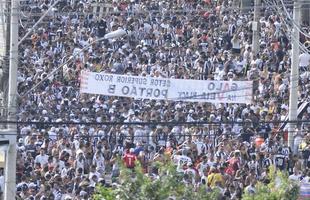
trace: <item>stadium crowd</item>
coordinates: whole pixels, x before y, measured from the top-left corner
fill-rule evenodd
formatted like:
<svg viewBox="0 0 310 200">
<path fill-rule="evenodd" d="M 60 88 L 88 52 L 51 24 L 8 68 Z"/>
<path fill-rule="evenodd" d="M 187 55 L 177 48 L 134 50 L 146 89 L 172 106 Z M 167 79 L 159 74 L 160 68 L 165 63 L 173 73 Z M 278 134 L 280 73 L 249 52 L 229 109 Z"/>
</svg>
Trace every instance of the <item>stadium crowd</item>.
<svg viewBox="0 0 310 200">
<path fill-rule="evenodd" d="M 287 170 L 292 180 L 309 182 L 310 152 L 310 126 L 308 122 L 300 123 L 294 133 L 294 150 L 287 147 L 287 134 L 276 121 L 284 120 L 288 112 L 289 85 L 291 78 L 299 78 L 298 92 L 300 101 L 306 101 L 310 93 L 310 81 L 308 71 L 310 55 L 304 52 L 300 57 L 301 77 L 290 77 L 290 62 L 291 45 L 280 16 L 271 9 L 262 9 L 259 47 L 254 55 L 251 49 L 253 12 L 246 12 L 233 5 L 233 1 L 223 0 L 173 0 L 169 1 L 135 0 L 112 0 L 113 11 L 99 19 L 92 11 L 92 1 L 61 1 L 47 18 L 49 22 L 40 24 L 27 41 L 22 43 L 20 49 L 20 65 L 18 71 L 18 92 L 20 96 L 18 117 L 19 121 L 38 122 L 34 124 L 20 124 L 17 149 L 17 195 L 22 199 L 36 200 L 53 199 L 57 200 L 82 199 L 90 199 L 96 184 L 102 184 L 108 187 L 118 182 L 119 167 L 114 160 L 119 157 L 123 158 L 126 166 L 132 168 L 135 160 L 140 160 L 146 172 L 156 176 L 152 169 L 153 161 L 164 161 L 164 155 L 169 155 L 180 173 L 184 173 L 184 182 L 206 188 L 220 188 L 225 199 L 240 199 L 245 188 L 248 192 L 255 192 L 255 181 L 267 181 L 268 167 L 274 164 L 278 170 Z M 253 100 L 251 104 L 217 104 L 146 100 L 83 94 L 79 93 L 79 77 L 81 70 L 133 75 L 185 79 L 212 80 L 253 80 Z M 30 1 L 28 3 L 32 10 L 43 13 L 54 1 Z M 95 42 L 106 34 L 119 28 L 127 30 L 127 34 L 121 37 Z M 151 122 L 146 125 L 117 125 L 94 124 L 103 122 Z M 181 122 L 191 122 L 208 121 L 205 125 L 172 124 L 159 126 L 156 122 Z M 299 119 L 310 120 L 310 109 L 306 109 Z M 20 26 L 20 35 L 23 36 L 28 30 Z M 81 124 L 67 124 L 72 122 Z"/>
</svg>

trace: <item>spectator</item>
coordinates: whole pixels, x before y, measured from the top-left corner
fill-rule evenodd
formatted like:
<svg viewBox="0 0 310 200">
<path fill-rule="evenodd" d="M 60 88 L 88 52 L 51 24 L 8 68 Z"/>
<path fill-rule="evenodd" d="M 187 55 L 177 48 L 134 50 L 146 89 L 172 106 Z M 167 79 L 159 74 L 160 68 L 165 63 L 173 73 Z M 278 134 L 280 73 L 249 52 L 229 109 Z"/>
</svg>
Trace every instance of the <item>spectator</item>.
<svg viewBox="0 0 310 200">
<path fill-rule="evenodd" d="M 134 154 L 134 150 L 132 147 L 127 154 L 126 152 L 123 158 L 124 162 L 126 167 L 132 169 L 135 167 L 135 163 L 137 159 L 136 155 Z"/>
<path fill-rule="evenodd" d="M 230 0 L 213 1 L 151 1 L 106 1 L 114 10 L 107 15 L 100 15 L 90 0 L 80 1 L 60 2 L 26 40 L 20 44 L 18 78 L 18 94 L 21 99 L 18 104 L 18 120 L 23 122 L 18 125 L 17 164 L 18 174 L 24 174 L 17 179 L 17 194 L 23 199 L 35 198 L 64 199 L 83 199 L 90 198 L 94 186 L 102 182 L 106 184 L 119 181 L 120 167 L 117 160 L 122 158 L 126 167 L 133 170 L 136 161 L 141 162 L 144 172 L 156 176 L 158 169 L 152 165 L 155 161 L 166 163 L 170 157 L 187 184 L 203 185 L 220 189 L 222 194 L 231 198 L 241 198 L 244 187 L 249 192 L 255 192 L 255 181 L 262 177 L 267 177 L 269 166 L 275 165 L 279 170 L 295 169 L 309 171 L 309 129 L 307 123 L 297 124 L 298 131 L 294 137 L 295 149 L 287 149 L 286 126 L 272 121 L 283 120 L 287 117 L 290 76 L 290 42 L 280 13 L 274 11 L 264 3 L 266 14 L 261 18 L 260 47 L 254 56 L 251 45 L 252 35 L 250 25 L 253 20 L 252 12 L 244 13 L 236 7 L 230 7 Z M 98 95 L 81 94 L 79 90 L 80 84 L 80 75 L 81 71 L 99 72 L 148 77 L 202 80 L 233 81 L 253 80 L 253 99 L 251 105 L 215 103 L 216 104 L 191 102 L 138 99 Z M 56 1 L 40 2 L 31 0 L 26 4 L 20 5 L 24 12 L 31 10 L 27 19 L 22 19 L 18 34 L 22 37 L 28 30 L 32 22 L 36 22 L 39 14 L 43 13 Z M 301 77 L 292 77 L 299 80 L 299 102 L 308 102 L 310 77 L 304 72 Z M 309 55 L 305 53 L 300 55 L 299 67 L 306 72 L 309 64 Z M 100 122 L 151 122 L 144 125 L 114 125 Z M 102 39 L 106 34 L 117 30 L 126 30 L 122 36 L 106 39 Z M 186 124 L 173 124 L 173 122 L 197 122 L 197 126 Z M 259 137 L 264 138 L 263 144 L 256 145 L 254 140 Z M 303 119 L 307 120 L 310 110 L 306 108 L 303 112 Z M 168 126 L 157 122 L 172 122 Z M 208 124 L 199 125 L 200 121 Z"/>
</svg>

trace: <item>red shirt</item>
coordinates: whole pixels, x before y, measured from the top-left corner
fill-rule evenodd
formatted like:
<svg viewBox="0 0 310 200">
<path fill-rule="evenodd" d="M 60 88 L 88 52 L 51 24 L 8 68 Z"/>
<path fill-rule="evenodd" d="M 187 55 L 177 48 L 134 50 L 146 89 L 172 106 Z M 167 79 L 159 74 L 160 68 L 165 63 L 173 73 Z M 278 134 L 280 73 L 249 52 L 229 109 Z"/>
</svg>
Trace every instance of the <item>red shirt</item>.
<svg viewBox="0 0 310 200">
<path fill-rule="evenodd" d="M 237 170 L 239 169 L 239 165 L 240 161 L 238 158 L 232 157 L 234 158 L 229 159 L 228 163 L 229 163 L 228 169 L 227 167 L 225 171 L 227 174 L 234 175 Z"/>
<path fill-rule="evenodd" d="M 124 155 L 123 160 L 124 161 L 127 168 L 134 168 L 135 166 L 135 162 L 137 159 L 136 155 L 131 153 L 128 153 Z"/>
</svg>

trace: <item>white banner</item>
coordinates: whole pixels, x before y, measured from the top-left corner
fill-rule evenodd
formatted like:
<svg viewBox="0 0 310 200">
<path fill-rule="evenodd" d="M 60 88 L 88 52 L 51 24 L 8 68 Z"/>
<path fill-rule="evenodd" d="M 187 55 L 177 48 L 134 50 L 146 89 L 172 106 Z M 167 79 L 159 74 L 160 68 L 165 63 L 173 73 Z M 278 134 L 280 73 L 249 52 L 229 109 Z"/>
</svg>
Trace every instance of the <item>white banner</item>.
<svg viewBox="0 0 310 200">
<path fill-rule="evenodd" d="M 223 103 L 251 103 L 252 99 L 252 81 L 221 81 L 199 80 L 172 79 L 135 76 L 101 73 L 97 73 L 82 71 L 81 76 L 81 83 L 80 92 L 82 93 L 97 94 L 111 96 L 129 97 L 137 99 L 147 99 L 164 100 L 179 101 L 200 102 Z"/>
</svg>

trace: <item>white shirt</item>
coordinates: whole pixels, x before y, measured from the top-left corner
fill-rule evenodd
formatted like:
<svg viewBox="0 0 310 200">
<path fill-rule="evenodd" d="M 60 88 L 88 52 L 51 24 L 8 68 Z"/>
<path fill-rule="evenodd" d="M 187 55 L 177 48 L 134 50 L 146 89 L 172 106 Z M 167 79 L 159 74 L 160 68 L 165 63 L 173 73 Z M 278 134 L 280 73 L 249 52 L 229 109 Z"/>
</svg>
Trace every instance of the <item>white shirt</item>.
<svg viewBox="0 0 310 200">
<path fill-rule="evenodd" d="M 293 151 L 295 155 L 298 151 L 298 148 L 300 144 L 302 141 L 302 136 L 298 135 L 296 135 L 294 139 L 294 147 Z"/>
<path fill-rule="evenodd" d="M 80 142 L 78 141 L 80 140 L 75 139 L 73 142 L 75 149 L 79 149 Z"/>
<path fill-rule="evenodd" d="M 246 192 L 250 193 L 251 192 L 255 192 L 255 188 L 252 186 L 250 185 L 245 188 Z"/>
<path fill-rule="evenodd" d="M 144 138 L 145 134 L 143 130 L 144 129 L 137 129 L 136 131 L 135 129 L 134 136 L 134 141 L 135 143 L 139 142 L 143 142 L 145 139 Z"/>
<path fill-rule="evenodd" d="M 35 163 L 40 163 L 41 167 L 42 167 L 46 164 L 48 163 L 48 156 L 46 155 L 37 155 L 35 158 Z"/>
<path fill-rule="evenodd" d="M 297 175 L 293 174 L 289 176 L 289 180 L 298 181 L 300 180 L 300 175 Z"/>
<path fill-rule="evenodd" d="M 60 160 L 57 161 L 54 157 L 54 162 L 53 160 L 54 166 L 58 166 L 57 165 L 59 166 L 59 170 L 62 171 L 63 167 L 64 169 L 65 167 L 64 161 Z"/>
<path fill-rule="evenodd" d="M 187 156 L 181 155 L 178 156 L 175 157 L 175 158 L 177 165 L 177 170 L 178 172 L 182 172 L 184 171 L 183 168 L 184 164 L 193 162 L 190 160 L 192 159 Z"/>
<path fill-rule="evenodd" d="M 0 187 L 2 188 L 0 188 L 3 193 L 4 189 L 4 177 L 2 174 L 0 177 Z"/>
<path fill-rule="evenodd" d="M 94 176 L 92 175 L 96 175 L 99 179 L 101 177 L 100 173 L 96 171 L 97 172 L 90 172 L 89 175 L 89 179 L 90 179 Z"/>
<path fill-rule="evenodd" d="M 220 70 L 219 68 L 216 68 L 215 73 L 216 73 L 215 76 L 215 80 L 222 80 L 223 76 L 226 74 L 224 70 Z"/>
<path fill-rule="evenodd" d="M 192 178 L 191 176 L 192 180 L 192 184 L 195 184 L 196 171 L 194 169 L 188 168 L 190 169 L 186 169 L 184 173 L 187 174 L 192 175 Z"/>
<path fill-rule="evenodd" d="M 301 183 L 309 183 L 310 179 L 310 177 L 308 176 L 304 177 L 301 181 Z M 1 187 L 2 187 L 2 186 L 1 185 Z"/>
<path fill-rule="evenodd" d="M 84 168 L 85 160 L 81 160 L 81 162 L 78 158 L 76 161 L 76 169 L 79 169 L 80 168 L 84 170 Z"/>
<path fill-rule="evenodd" d="M 208 166 L 209 166 L 207 162 L 206 163 L 202 162 L 201 161 L 198 171 L 201 177 L 202 175 L 203 177 L 204 171 Z"/>
<path fill-rule="evenodd" d="M 306 53 L 304 53 L 300 55 L 299 58 L 299 66 L 302 67 L 308 66 L 310 62 L 310 54 Z"/>
<path fill-rule="evenodd" d="M 98 159 L 95 155 L 93 159 L 93 164 L 96 165 L 97 169 L 101 169 L 103 172 L 105 169 L 105 160 L 103 156 L 99 156 L 99 157 Z"/>
<path fill-rule="evenodd" d="M 240 40 L 238 39 L 234 40 L 231 40 L 232 44 L 232 48 L 236 49 L 240 49 L 241 48 L 240 44 Z"/>
<path fill-rule="evenodd" d="M 243 61 L 236 61 L 235 67 L 236 66 L 235 68 L 237 72 L 238 73 L 239 73 L 243 70 L 246 63 L 245 60 L 241 60 Z"/>
<path fill-rule="evenodd" d="M 65 177 L 67 174 L 69 170 L 69 168 L 66 168 L 66 167 L 62 169 L 61 172 L 61 177 Z"/>
<path fill-rule="evenodd" d="M 29 127 L 23 127 L 21 130 L 21 134 L 24 135 L 26 135 L 29 130 L 30 132 L 31 128 Z"/>
<path fill-rule="evenodd" d="M 198 153 L 197 151 L 198 155 L 199 155 L 204 151 L 202 150 L 206 151 L 207 149 L 205 144 L 201 141 L 195 141 L 194 143 L 196 144 L 197 148 Z"/>
<path fill-rule="evenodd" d="M 281 23 L 280 23 L 277 21 L 275 21 L 274 24 L 276 28 L 277 33 L 281 27 Z"/>
<path fill-rule="evenodd" d="M 49 135 L 49 139 L 54 140 L 58 139 L 57 138 L 57 133 L 53 132 L 54 131 L 50 131 L 48 133 Z"/>
</svg>

